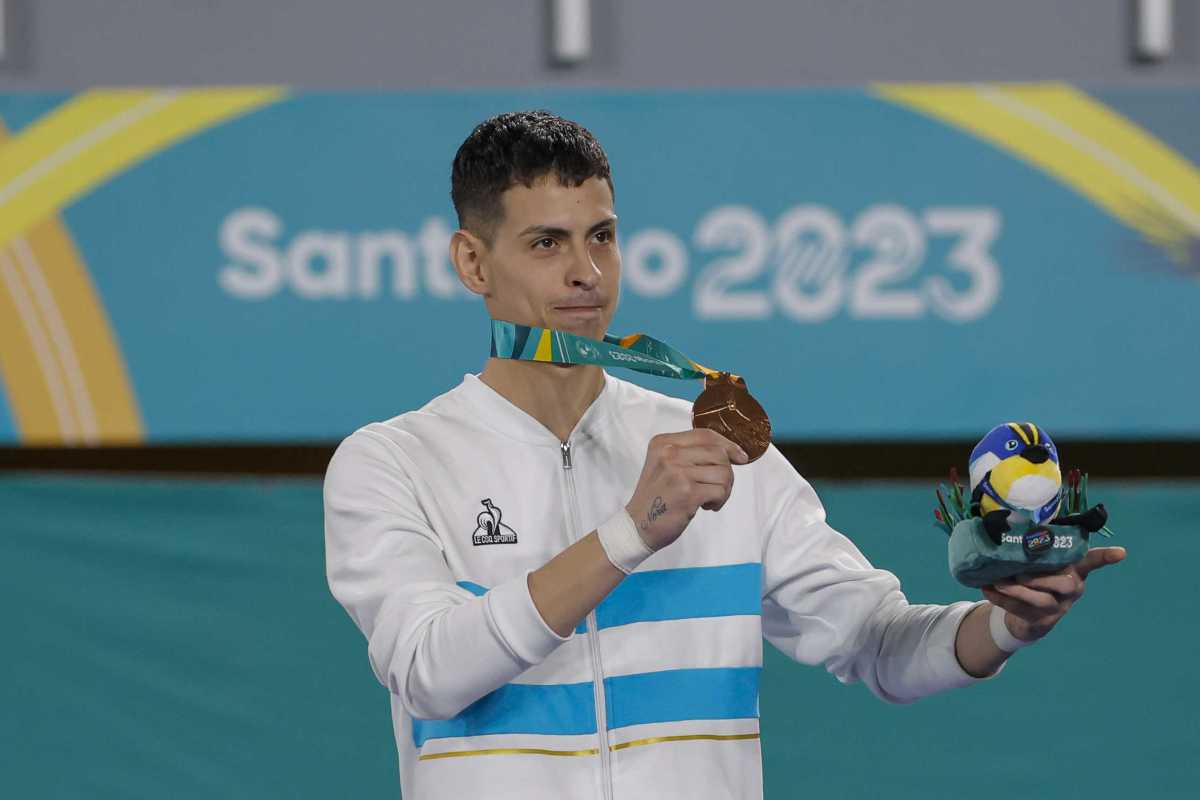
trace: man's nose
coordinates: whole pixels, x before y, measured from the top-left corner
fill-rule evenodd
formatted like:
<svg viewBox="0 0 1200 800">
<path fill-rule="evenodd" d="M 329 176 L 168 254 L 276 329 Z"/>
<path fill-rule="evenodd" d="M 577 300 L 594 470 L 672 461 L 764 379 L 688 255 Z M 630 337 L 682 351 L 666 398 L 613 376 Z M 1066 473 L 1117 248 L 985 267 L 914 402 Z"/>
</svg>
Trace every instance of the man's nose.
<svg viewBox="0 0 1200 800">
<path fill-rule="evenodd" d="M 584 248 L 578 251 L 578 255 L 572 260 L 571 268 L 567 277 L 570 285 L 583 287 L 589 289 L 593 288 L 598 284 L 601 274 L 592 256 L 589 248 Z"/>
</svg>

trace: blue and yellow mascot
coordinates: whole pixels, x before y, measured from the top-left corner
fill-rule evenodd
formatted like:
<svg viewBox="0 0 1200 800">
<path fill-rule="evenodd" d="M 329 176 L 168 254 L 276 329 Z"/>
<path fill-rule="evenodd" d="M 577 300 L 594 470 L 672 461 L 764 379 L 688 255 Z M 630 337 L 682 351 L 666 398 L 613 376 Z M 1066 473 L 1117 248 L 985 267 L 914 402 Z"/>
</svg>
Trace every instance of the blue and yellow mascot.
<svg viewBox="0 0 1200 800">
<path fill-rule="evenodd" d="M 967 586 L 980 587 L 1017 574 L 1053 572 L 1079 560 L 1087 553 L 1091 533 L 1110 535 L 1104 505 L 1087 506 L 1087 476 L 1073 469 L 1064 488 L 1058 450 L 1047 433 L 1032 422 L 1010 422 L 994 427 L 972 450 L 969 461 L 970 495 L 964 494 L 956 469 L 950 472 L 950 487 L 941 486 L 937 493 L 939 507 L 934 511 L 938 526 L 950 536 L 949 551 L 950 570 L 954 577 Z"/>
</svg>

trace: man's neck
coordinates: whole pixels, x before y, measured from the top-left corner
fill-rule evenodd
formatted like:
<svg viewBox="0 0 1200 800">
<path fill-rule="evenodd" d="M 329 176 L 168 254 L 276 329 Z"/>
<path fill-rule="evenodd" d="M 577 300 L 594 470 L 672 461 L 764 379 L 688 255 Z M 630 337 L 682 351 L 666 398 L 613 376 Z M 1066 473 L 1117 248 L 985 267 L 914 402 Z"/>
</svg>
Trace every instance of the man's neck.
<svg viewBox="0 0 1200 800">
<path fill-rule="evenodd" d="M 481 381 L 546 427 L 562 442 L 567 441 L 578 422 L 602 390 L 605 382 L 603 370 L 595 365 L 576 365 L 568 366 L 508 359 L 489 358 L 480 376 Z"/>
</svg>

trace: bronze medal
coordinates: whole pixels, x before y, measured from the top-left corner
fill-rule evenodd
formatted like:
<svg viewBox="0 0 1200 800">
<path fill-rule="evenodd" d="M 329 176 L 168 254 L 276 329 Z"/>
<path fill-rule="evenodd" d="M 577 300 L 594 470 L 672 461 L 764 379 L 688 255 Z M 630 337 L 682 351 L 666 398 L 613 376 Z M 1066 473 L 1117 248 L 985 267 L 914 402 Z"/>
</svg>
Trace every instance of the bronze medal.
<svg viewBox="0 0 1200 800">
<path fill-rule="evenodd" d="M 693 428 L 706 428 L 716 431 L 740 446 L 753 462 L 765 453 L 771 440 L 771 428 L 769 418 L 761 406 L 749 393 L 744 380 L 724 372 L 705 378 L 705 388 L 693 404 Z"/>
</svg>

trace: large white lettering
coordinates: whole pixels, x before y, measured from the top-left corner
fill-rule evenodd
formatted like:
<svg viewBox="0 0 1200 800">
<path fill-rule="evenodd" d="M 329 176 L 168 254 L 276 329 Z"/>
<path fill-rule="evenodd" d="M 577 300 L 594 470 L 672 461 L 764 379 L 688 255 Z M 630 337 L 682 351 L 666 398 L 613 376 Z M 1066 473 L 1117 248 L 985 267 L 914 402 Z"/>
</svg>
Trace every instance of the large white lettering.
<svg viewBox="0 0 1200 800">
<path fill-rule="evenodd" d="M 452 232 L 446 221 L 437 217 L 426 218 L 415 237 L 398 230 L 367 231 L 303 230 L 294 232 L 290 239 L 284 236 L 285 226 L 279 216 L 267 209 L 246 206 L 231 213 L 221 224 L 217 238 L 223 255 L 228 261 L 217 274 L 218 285 L 227 293 L 241 300 L 263 300 L 287 291 L 305 300 L 369 300 L 378 298 L 390 287 L 390 295 L 403 301 L 417 298 L 422 285 L 427 294 L 437 299 L 454 300 L 474 297 L 460 282 L 449 260 L 448 247 Z"/>
<path fill-rule="evenodd" d="M 416 259 L 411 242 L 405 234 L 397 231 L 385 231 L 376 233 L 364 233 L 358 239 L 358 275 L 357 288 L 359 296 L 365 298 L 376 298 L 380 292 L 380 281 L 384 263 L 390 260 L 392 267 L 392 292 L 398 299 L 412 299 L 417 291 Z"/>
<path fill-rule="evenodd" d="M 696 226 L 695 247 L 701 254 L 716 253 L 698 273 L 693 285 L 693 309 L 698 318 L 714 320 L 748 320 L 769 318 L 777 309 L 798 323 L 819 323 L 843 313 L 855 319 L 918 319 L 931 310 L 954 323 L 967 323 L 987 315 L 998 302 L 1002 285 L 1001 268 L 990 252 L 1003 227 L 999 213 L 992 207 L 933 207 L 921 215 L 895 204 L 869 206 L 848 222 L 831 207 L 804 204 L 784 211 L 773 225 L 756 210 L 745 206 L 720 206 L 707 213 Z M 937 260 L 930 259 L 929 239 L 949 238 L 949 254 Z M 944 273 L 958 273 L 952 282 Z"/>
<path fill-rule="evenodd" d="M 287 251 L 288 273 L 292 287 L 297 294 L 308 299 L 334 298 L 343 299 L 350 296 L 351 265 L 350 260 L 349 237 L 345 234 L 315 231 L 298 235 Z"/>
<path fill-rule="evenodd" d="M 664 297 L 680 288 L 687 276 L 687 250 L 683 242 L 668 230 L 651 228 L 640 232 L 629 238 L 622 248 L 624 276 L 631 289 L 637 294 L 647 297 Z"/>
<path fill-rule="evenodd" d="M 1004 227 L 995 208 L 939 206 L 918 210 L 895 204 L 870 205 L 849 216 L 822 204 L 804 204 L 785 209 L 773 220 L 746 205 L 715 206 L 699 217 L 690 241 L 665 228 L 645 228 L 624 237 L 625 290 L 646 299 L 668 299 L 689 291 L 696 318 L 717 321 L 765 320 L 778 315 L 798 324 L 817 325 L 841 315 L 857 320 L 918 320 L 932 313 L 957 324 L 985 318 L 998 303 L 1003 285 L 1003 271 L 991 252 Z M 456 301 L 474 297 L 460 282 L 447 252 L 453 229 L 444 217 L 428 216 L 412 231 L 286 230 L 285 221 L 269 209 L 248 206 L 230 213 L 220 226 L 218 239 L 225 262 L 216 277 L 222 289 L 239 300 L 258 301 L 286 292 L 313 302 L 380 299 Z"/>
<path fill-rule="evenodd" d="M 220 227 L 219 240 L 223 253 L 235 262 L 223 267 L 218 276 L 218 283 L 229 294 L 244 300 L 259 300 L 272 296 L 282 287 L 284 280 L 283 261 L 272 243 L 281 233 L 282 223 L 272 212 L 258 208 L 244 208 L 229 216 Z"/>
</svg>

